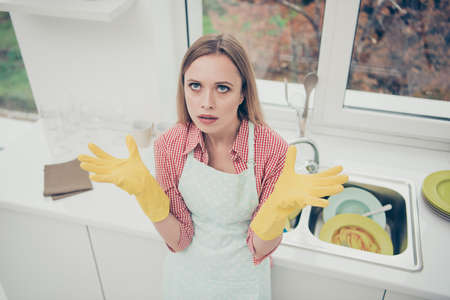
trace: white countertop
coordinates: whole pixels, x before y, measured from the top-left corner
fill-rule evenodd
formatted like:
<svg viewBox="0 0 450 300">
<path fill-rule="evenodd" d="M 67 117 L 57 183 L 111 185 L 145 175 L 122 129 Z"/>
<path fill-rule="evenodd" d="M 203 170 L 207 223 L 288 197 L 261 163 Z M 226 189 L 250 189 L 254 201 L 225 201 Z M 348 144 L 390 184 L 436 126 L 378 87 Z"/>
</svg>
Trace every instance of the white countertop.
<svg viewBox="0 0 450 300">
<path fill-rule="evenodd" d="M 450 282 L 448 278 L 450 267 L 450 223 L 436 216 L 425 204 L 420 191 L 423 179 L 429 174 L 437 170 L 450 169 L 450 153 L 411 148 L 326 136 L 314 136 L 313 138 L 319 146 L 321 158 L 325 165 L 340 163 L 348 170 L 355 171 L 362 170 L 367 173 L 405 178 L 414 182 L 417 195 L 423 265 L 423 270 L 415 272 L 405 271 L 375 264 L 285 245 L 281 245 L 273 255 L 274 264 L 286 267 L 319 274 L 333 278 L 345 280 L 369 286 L 413 294 L 419 297 L 434 299 L 450 299 Z M 134 198 L 112 185 L 93 183 L 94 190 L 70 197 L 54 201 L 49 197 L 43 197 L 43 169 L 45 164 L 53 163 L 40 122 L 39 122 L 0 153 L 0 183 L 0 208 L 33 213 L 69 221 L 151 238 L 162 241 L 151 223 L 143 213 Z M 140 153 L 145 157 L 150 157 L 149 149 Z M 113 155 L 125 155 L 126 149 L 124 144 L 124 151 Z"/>
</svg>

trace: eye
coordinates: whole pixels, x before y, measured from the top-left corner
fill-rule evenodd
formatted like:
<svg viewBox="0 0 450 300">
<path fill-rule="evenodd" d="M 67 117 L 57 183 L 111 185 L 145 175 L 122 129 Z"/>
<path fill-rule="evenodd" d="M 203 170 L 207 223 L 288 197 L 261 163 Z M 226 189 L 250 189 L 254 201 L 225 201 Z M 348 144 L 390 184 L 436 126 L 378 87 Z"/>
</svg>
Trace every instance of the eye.
<svg viewBox="0 0 450 300">
<path fill-rule="evenodd" d="M 194 83 L 190 83 L 189 86 L 192 90 L 197 91 L 200 89 L 200 84 L 196 82 L 192 82 Z"/>
<path fill-rule="evenodd" d="M 227 86 L 223 85 L 218 85 L 217 88 L 220 93 L 225 93 L 229 91 L 231 89 Z"/>
</svg>

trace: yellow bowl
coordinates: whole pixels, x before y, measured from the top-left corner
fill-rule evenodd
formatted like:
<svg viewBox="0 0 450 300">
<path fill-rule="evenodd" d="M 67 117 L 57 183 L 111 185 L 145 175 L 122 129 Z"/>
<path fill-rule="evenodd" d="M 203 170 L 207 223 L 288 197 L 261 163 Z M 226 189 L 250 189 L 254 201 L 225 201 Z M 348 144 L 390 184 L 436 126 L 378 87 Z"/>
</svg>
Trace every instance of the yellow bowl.
<svg viewBox="0 0 450 300">
<path fill-rule="evenodd" d="M 372 252 L 387 255 L 393 255 L 393 247 L 391 239 L 386 231 L 377 223 L 371 219 L 357 214 L 339 214 L 328 220 L 323 226 L 318 237 L 323 241 L 360 250 Z"/>
</svg>

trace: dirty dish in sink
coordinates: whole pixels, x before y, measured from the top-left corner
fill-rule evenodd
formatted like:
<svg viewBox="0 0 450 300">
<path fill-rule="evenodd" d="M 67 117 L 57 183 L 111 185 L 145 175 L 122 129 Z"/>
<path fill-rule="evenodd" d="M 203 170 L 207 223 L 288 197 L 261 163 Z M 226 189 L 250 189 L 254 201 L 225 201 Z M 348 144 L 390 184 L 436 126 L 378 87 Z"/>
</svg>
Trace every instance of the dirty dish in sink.
<svg viewBox="0 0 450 300">
<path fill-rule="evenodd" d="M 425 197 L 429 204 L 434 208 L 440 212 L 449 216 L 450 216 L 450 170 L 445 170 L 441 171 L 435 172 L 427 176 L 423 182 L 422 191 Z"/>
<path fill-rule="evenodd" d="M 341 193 L 328 197 L 329 204 L 323 211 L 323 217 L 324 223 L 333 217 L 340 214 L 349 213 L 357 214 L 361 215 L 368 212 L 380 209 L 382 206 L 379 200 L 372 194 L 364 189 L 353 187 L 346 187 Z M 386 225 L 386 216 L 384 212 L 368 217 L 377 222 L 384 229 Z"/>
<path fill-rule="evenodd" d="M 364 217 L 358 214 L 340 214 L 333 217 L 324 224 L 319 235 L 319 239 L 323 241 L 364 251 L 387 255 L 393 255 L 393 246 L 392 241 L 389 235 L 378 223 L 367 217 Z"/>
</svg>

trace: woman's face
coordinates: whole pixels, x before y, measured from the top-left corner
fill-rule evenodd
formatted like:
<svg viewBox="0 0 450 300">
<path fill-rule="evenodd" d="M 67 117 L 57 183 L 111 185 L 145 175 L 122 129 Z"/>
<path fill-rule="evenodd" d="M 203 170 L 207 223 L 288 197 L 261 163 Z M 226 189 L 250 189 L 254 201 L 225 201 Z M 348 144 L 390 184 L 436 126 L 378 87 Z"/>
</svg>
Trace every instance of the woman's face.
<svg viewBox="0 0 450 300">
<path fill-rule="evenodd" d="M 216 134 L 227 133 L 227 131 L 234 130 L 238 127 L 239 121 L 237 113 L 238 107 L 243 102 L 242 85 L 242 81 L 239 72 L 234 64 L 226 55 L 216 54 L 212 54 L 199 57 L 192 63 L 186 71 L 184 77 L 184 89 L 187 108 L 190 116 L 195 125 L 203 132 L 207 134 Z"/>
</svg>

